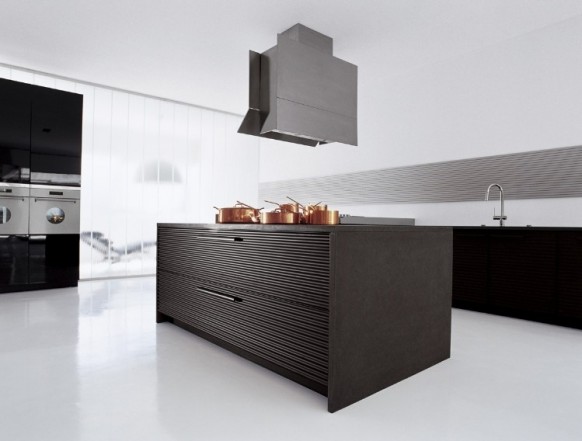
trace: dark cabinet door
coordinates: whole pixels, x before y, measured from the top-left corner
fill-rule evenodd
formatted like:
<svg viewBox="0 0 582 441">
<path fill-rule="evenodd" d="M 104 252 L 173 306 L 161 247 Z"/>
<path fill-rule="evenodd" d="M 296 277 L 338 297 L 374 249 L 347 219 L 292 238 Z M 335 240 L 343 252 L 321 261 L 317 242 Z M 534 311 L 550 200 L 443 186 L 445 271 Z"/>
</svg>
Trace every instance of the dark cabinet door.
<svg viewBox="0 0 582 441">
<path fill-rule="evenodd" d="M 475 306 L 487 304 L 487 283 L 488 261 L 488 237 L 486 232 L 458 230 L 454 232 L 453 249 L 453 298 L 454 306 L 459 306 L 465 304 Z"/>
<path fill-rule="evenodd" d="M 8 235 L 10 236 L 0 236 L 0 292 L 9 292 L 13 290 L 15 286 L 28 284 L 28 236 Z"/>
<path fill-rule="evenodd" d="M 79 235 L 49 235 L 43 236 L 31 235 L 29 243 L 29 283 L 34 284 L 50 284 L 53 286 L 75 286 L 79 277 Z"/>
<path fill-rule="evenodd" d="M 504 309 L 528 313 L 538 313 L 544 315 L 552 315 L 556 309 L 554 301 L 556 276 L 556 233 L 539 231 L 535 232 L 515 232 L 501 231 L 490 235 L 490 259 L 489 263 L 490 273 L 490 301 L 492 306 Z"/>
<path fill-rule="evenodd" d="M 559 237 L 558 248 L 559 269 L 558 286 L 558 315 L 561 317 L 582 320 L 582 232 L 562 232 Z"/>
<path fill-rule="evenodd" d="M 82 125 L 82 96 L 77 94 L 43 88 L 37 88 L 34 95 L 32 105 L 31 146 L 31 182 L 41 184 L 45 183 L 62 184 L 80 184 L 81 163 Z"/>
<path fill-rule="evenodd" d="M 0 182 L 28 183 L 30 178 L 30 139 L 31 105 L 30 86 L 21 83 L 0 79 Z"/>
</svg>

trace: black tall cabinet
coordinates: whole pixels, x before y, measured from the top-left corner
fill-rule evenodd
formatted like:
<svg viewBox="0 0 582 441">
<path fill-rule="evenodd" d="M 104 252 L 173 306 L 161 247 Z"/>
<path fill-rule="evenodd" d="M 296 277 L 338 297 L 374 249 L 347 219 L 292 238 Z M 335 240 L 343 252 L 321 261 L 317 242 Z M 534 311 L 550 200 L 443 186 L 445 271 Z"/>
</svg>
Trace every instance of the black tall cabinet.
<svg viewBox="0 0 582 441">
<path fill-rule="evenodd" d="M 40 184 L 57 183 L 68 185 L 79 185 L 78 178 L 81 174 L 81 152 L 80 148 L 82 140 L 82 96 L 75 94 L 43 88 L 34 92 L 32 104 L 32 112 L 30 136 L 31 142 L 30 146 L 31 182 Z"/>
<path fill-rule="evenodd" d="M 0 79 L 0 182 L 28 183 L 30 179 L 30 142 L 31 120 L 31 86 L 11 81 Z"/>
<path fill-rule="evenodd" d="M 82 95 L 6 80 L 0 78 L 0 293 L 77 285 L 79 275 L 79 203 L 78 197 L 81 181 L 82 110 L 83 100 Z M 62 218 L 50 216 L 48 211 L 63 206 L 67 210 Z"/>
</svg>

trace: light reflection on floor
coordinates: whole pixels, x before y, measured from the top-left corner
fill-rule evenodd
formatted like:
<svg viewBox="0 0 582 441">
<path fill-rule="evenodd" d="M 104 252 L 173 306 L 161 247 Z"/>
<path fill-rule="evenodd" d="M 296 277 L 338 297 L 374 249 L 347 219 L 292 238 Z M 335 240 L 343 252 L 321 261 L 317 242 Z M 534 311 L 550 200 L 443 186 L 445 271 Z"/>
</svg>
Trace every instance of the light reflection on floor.
<svg viewBox="0 0 582 441">
<path fill-rule="evenodd" d="M 457 310 L 453 310 L 453 358 L 333 415 L 327 413 L 325 398 L 167 323 L 155 325 L 155 278 L 135 278 L 81 283 L 77 288 L 0 295 L 0 439 L 29 441 L 118 440 L 377 440 L 582 440 L 582 331 Z"/>
</svg>

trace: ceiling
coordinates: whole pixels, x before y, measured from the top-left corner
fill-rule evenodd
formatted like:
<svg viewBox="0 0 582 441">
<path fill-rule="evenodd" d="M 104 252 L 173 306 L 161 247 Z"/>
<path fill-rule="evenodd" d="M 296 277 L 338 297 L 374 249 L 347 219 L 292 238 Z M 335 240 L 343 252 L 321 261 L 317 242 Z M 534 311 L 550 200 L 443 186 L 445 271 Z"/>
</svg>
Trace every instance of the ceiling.
<svg viewBox="0 0 582 441">
<path fill-rule="evenodd" d="M 343 0 L 217 0 L 205 1 L 183 0 L 3 0 L 0 18 L 0 62 L 82 80 L 149 94 L 242 114 L 246 111 L 248 88 L 248 50 L 264 51 L 276 43 L 276 34 L 299 22 L 334 38 L 334 55 L 359 65 L 360 87 L 379 87 L 387 79 L 491 45 L 582 14 L 582 0 L 362 0 L 358 2 Z"/>
</svg>

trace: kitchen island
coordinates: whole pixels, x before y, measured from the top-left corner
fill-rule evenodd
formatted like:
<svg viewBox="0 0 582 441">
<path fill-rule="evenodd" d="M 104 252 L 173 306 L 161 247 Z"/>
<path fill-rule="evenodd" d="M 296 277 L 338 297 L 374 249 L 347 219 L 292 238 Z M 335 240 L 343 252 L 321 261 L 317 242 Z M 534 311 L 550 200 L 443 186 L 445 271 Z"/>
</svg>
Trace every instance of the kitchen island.
<svg viewBox="0 0 582 441">
<path fill-rule="evenodd" d="M 328 411 L 334 412 L 450 357 L 452 269 L 452 229 L 448 227 L 372 226 L 343 225 L 331 226 L 297 225 L 186 224 L 158 224 L 157 297 L 157 322 L 169 321 L 328 397 Z"/>
</svg>

